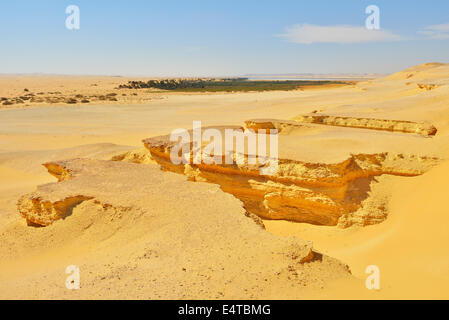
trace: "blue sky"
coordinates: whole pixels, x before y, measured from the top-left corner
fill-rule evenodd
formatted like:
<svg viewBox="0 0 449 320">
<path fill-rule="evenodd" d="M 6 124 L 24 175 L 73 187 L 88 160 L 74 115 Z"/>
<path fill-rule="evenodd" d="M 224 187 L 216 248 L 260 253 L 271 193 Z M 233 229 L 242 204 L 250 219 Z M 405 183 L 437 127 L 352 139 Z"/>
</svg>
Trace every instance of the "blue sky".
<svg viewBox="0 0 449 320">
<path fill-rule="evenodd" d="M 176 1 L 124 0 L 16 0 L 0 2 L 0 73 L 37 73 L 178 76 L 229 76 L 259 73 L 391 73 L 424 62 L 449 62 L 449 0 L 414 1 L 398 0 L 377 1 L 345 0 L 284 1 L 246 0 L 235 1 L 195 0 Z M 373 38 L 365 28 L 365 7 L 373 4 L 379 6 L 381 28 Z M 73 4 L 80 8 L 80 30 L 66 30 L 66 7 Z"/>
</svg>

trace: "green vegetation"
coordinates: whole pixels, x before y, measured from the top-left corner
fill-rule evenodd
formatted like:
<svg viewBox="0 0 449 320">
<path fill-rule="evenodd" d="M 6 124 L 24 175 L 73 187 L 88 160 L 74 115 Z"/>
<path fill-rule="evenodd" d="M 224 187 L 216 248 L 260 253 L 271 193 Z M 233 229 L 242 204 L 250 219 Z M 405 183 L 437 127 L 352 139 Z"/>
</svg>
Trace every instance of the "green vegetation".
<svg viewBox="0 0 449 320">
<path fill-rule="evenodd" d="M 156 80 L 151 80 L 147 82 L 141 81 L 129 81 L 127 84 L 119 86 L 120 89 L 145 89 L 149 88 L 167 90 L 178 92 L 243 92 L 254 91 L 295 90 L 302 87 L 335 84 L 347 84 L 350 82 L 340 81 L 324 81 L 302 80 L 283 81 L 271 80 L 267 81 L 263 80 L 257 81 L 253 81 L 243 78 L 239 78 L 237 79 L 198 79 L 190 80 L 178 79 Z"/>
</svg>

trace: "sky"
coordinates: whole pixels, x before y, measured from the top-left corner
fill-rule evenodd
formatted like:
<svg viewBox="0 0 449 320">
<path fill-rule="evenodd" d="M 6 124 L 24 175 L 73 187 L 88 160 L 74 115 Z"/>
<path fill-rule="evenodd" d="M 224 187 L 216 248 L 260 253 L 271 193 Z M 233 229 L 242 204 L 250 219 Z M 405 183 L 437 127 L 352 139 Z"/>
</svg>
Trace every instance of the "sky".
<svg viewBox="0 0 449 320">
<path fill-rule="evenodd" d="M 367 1 L 361 0 L 284 0 L 225 0 L 126 0 L 20 0 L 8 1 L 0 1 L 0 74 L 34 73 L 139 76 L 241 76 L 247 74 L 326 73 L 391 73 L 425 62 L 449 62 L 449 0 L 430 0 L 426 1 L 404 0 Z M 66 7 L 76 5 L 80 11 L 80 30 L 69 30 L 66 26 Z M 365 9 L 372 4 L 379 8 L 379 30 L 367 30 L 365 22 L 369 15 Z"/>
</svg>

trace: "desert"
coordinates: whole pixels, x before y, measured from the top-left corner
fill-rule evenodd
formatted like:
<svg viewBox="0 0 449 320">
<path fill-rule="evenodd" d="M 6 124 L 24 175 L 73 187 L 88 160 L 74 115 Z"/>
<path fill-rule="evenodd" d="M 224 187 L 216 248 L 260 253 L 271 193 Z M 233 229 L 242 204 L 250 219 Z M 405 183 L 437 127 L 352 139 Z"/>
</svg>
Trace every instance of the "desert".
<svg viewBox="0 0 449 320">
<path fill-rule="evenodd" d="M 425 63 L 384 77 L 284 90 L 205 92 L 174 92 L 169 90 L 125 87 L 131 81 L 150 81 L 146 78 L 95 76 L 0 76 L 0 96 L 5 103 L 0 103 L 0 299 L 449 299 L 449 244 L 447 202 L 449 167 L 449 63 Z M 233 164 L 173 164 L 170 159 L 169 133 L 178 128 L 190 129 L 196 120 L 201 120 L 205 128 L 263 131 L 276 128 L 279 142 L 279 167 L 275 175 L 261 175 L 258 167 Z M 71 265 L 79 266 L 81 281 L 80 290 L 67 290 L 65 269 Z M 378 266 L 380 274 L 380 289 L 367 289 L 367 267 Z"/>
</svg>

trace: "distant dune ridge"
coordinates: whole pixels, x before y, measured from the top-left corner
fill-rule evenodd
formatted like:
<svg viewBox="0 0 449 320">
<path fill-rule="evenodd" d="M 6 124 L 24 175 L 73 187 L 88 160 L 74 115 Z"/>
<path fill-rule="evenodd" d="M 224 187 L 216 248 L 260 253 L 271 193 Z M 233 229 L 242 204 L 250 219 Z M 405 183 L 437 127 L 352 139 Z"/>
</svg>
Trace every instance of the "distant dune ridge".
<svg viewBox="0 0 449 320">
<path fill-rule="evenodd" d="M 81 107 L 36 104 L 33 108 L 10 107 L 0 111 L 0 196 L 0 298 L 125 299 L 293 299 L 320 298 L 384 299 L 397 298 L 449 298 L 449 241 L 446 193 L 449 188 L 449 64 L 430 63 L 411 68 L 383 78 L 367 80 L 344 86 L 316 88 L 309 90 L 207 94 L 138 93 L 135 104 L 121 105 L 120 100 Z M 259 171 L 247 166 L 191 165 L 175 166 L 168 161 L 169 144 L 162 138 L 176 128 L 191 129 L 193 119 L 214 127 L 245 127 L 256 131 L 274 128 L 279 130 L 279 171 L 273 177 L 261 176 Z M 32 79 L 16 78 L 2 93 L 52 92 L 63 90 L 71 95 L 86 95 L 86 87 L 92 86 L 92 96 L 112 90 L 124 79 L 80 77 L 62 80 L 50 77 Z M 65 267 L 76 264 L 81 270 L 81 289 L 73 292 L 65 288 Z M 371 291 L 365 287 L 366 269 L 370 265 L 379 266 L 381 276 L 381 291 Z"/>
<path fill-rule="evenodd" d="M 340 74 L 336 73 L 332 74 L 325 74 L 303 73 L 288 73 L 286 74 L 247 74 L 244 76 L 253 79 L 313 79 L 339 80 L 365 80 L 379 78 L 387 76 L 386 74 L 352 74 L 348 73 Z"/>
</svg>

